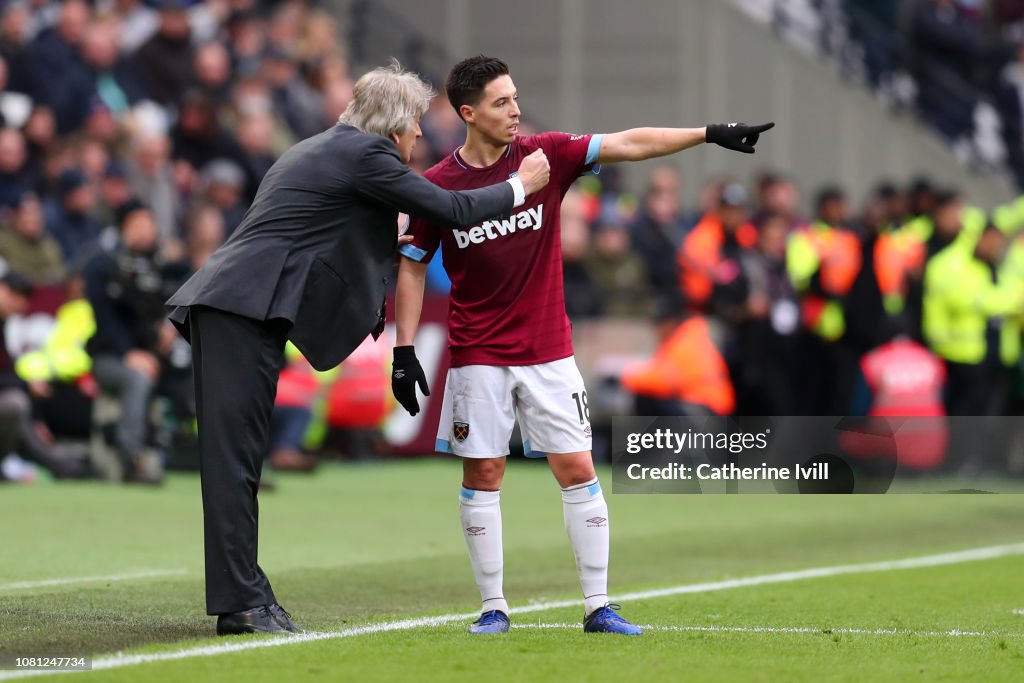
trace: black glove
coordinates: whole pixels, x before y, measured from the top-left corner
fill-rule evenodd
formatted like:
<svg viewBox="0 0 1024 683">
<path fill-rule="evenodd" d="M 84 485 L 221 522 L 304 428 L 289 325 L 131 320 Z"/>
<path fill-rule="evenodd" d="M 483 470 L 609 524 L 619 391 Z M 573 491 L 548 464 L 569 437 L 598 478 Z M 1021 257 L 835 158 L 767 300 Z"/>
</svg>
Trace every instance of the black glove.
<svg viewBox="0 0 1024 683">
<path fill-rule="evenodd" d="M 706 126 L 706 142 L 713 143 L 728 149 L 745 153 L 753 154 L 760 134 L 774 127 L 774 122 L 752 126 L 743 123 L 711 124 Z"/>
<path fill-rule="evenodd" d="M 394 348 L 392 383 L 392 390 L 396 399 L 413 417 L 420 411 L 415 389 L 417 382 L 425 397 L 430 395 L 425 375 L 415 354 L 414 346 L 398 346 Z"/>
</svg>

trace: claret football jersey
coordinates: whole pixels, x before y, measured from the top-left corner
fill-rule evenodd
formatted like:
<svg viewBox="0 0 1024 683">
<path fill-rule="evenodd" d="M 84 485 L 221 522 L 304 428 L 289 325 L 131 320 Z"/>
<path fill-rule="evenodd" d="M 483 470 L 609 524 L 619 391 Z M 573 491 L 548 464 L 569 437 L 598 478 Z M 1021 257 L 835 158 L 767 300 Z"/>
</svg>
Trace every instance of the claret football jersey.
<svg viewBox="0 0 1024 683">
<path fill-rule="evenodd" d="M 506 219 L 490 219 L 474 225 L 457 227 L 433 225 L 417 218 L 411 220 L 409 233 L 415 240 L 399 249 L 404 256 L 422 262 L 429 261 L 440 245 L 444 266 L 451 281 L 449 320 L 449 341 L 452 368 L 470 365 L 510 366 L 540 364 L 572 356 L 571 329 L 565 310 L 560 231 L 560 205 L 563 197 L 577 177 L 592 170 L 599 155 L 601 135 L 575 135 L 551 132 L 514 139 L 500 159 L 484 169 L 468 165 L 457 150 L 426 172 L 424 176 L 437 185 L 450 190 L 466 190 L 484 187 L 513 177 L 523 159 L 538 148 L 544 149 L 552 170 L 549 184 L 531 196 Z"/>
</svg>

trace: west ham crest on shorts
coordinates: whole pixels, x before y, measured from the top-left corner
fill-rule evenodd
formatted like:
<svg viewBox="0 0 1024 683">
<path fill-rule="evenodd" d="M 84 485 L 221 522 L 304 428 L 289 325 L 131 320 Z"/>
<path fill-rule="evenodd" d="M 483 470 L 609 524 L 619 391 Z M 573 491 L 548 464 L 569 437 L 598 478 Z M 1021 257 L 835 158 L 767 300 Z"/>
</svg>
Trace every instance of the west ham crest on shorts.
<svg viewBox="0 0 1024 683">
<path fill-rule="evenodd" d="M 470 427 L 468 423 L 455 421 L 453 424 L 453 438 L 460 443 L 465 441 L 468 437 Z"/>
</svg>

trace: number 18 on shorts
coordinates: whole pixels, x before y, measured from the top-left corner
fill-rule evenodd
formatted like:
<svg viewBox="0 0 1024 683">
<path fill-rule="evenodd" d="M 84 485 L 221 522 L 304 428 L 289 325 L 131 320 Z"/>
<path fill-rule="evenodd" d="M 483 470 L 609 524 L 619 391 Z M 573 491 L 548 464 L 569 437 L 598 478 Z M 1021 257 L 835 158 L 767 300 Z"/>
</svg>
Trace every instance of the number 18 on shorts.
<svg viewBox="0 0 1024 683">
<path fill-rule="evenodd" d="M 544 457 L 549 454 L 591 451 L 592 436 L 586 390 L 573 356 L 547 363 L 524 366 L 495 366 L 475 365 L 452 368 L 448 372 L 436 445 L 437 451 L 451 453 L 462 457 L 487 458 L 507 455 L 515 421 L 518 417 L 526 454 L 530 457 Z"/>
</svg>

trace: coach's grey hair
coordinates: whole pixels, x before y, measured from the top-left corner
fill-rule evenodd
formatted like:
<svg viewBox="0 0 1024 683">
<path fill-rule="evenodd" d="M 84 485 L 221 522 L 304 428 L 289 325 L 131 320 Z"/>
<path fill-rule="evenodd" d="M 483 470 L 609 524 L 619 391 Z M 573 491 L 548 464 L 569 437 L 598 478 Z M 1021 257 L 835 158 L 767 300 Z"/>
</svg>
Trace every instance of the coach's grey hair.
<svg viewBox="0 0 1024 683">
<path fill-rule="evenodd" d="M 403 70 L 397 59 L 392 59 L 389 65 L 374 69 L 359 78 L 353 89 L 353 98 L 337 122 L 350 125 L 364 132 L 388 137 L 392 133 L 403 134 L 414 120 L 425 113 L 434 94 L 431 86 L 419 78 L 417 74 Z"/>
</svg>

